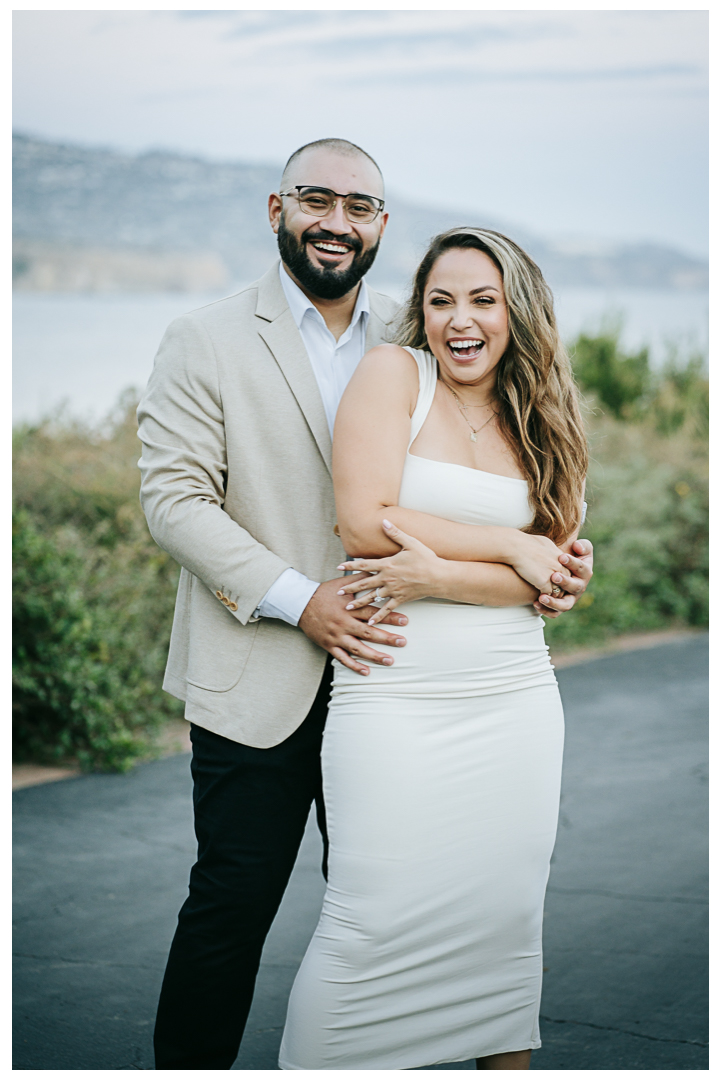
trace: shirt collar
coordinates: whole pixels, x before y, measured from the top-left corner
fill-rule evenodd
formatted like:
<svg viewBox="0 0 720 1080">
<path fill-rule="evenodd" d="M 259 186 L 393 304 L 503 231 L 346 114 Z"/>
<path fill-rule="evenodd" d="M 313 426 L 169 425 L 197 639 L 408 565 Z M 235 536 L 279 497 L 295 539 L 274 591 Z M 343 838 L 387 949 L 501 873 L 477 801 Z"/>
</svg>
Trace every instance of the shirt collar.
<svg viewBox="0 0 720 1080">
<path fill-rule="evenodd" d="M 288 274 L 281 261 L 279 268 L 279 277 L 294 321 L 299 329 L 307 312 L 314 313 L 313 317 L 319 317 L 325 326 L 323 316 Z M 364 278 L 360 284 L 353 314 L 350 324 L 344 335 L 352 332 L 360 319 L 362 315 L 370 316 L 369 292 Z"/>
</svg>

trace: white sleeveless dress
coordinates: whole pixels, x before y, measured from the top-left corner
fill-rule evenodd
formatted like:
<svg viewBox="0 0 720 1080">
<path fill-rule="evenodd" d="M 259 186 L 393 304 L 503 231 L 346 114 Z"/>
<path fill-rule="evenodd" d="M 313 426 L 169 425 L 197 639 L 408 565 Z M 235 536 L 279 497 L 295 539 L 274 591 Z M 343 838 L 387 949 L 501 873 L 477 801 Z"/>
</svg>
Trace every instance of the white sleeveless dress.
<svg viewBox="0 0 720 1080">
<path fill-rule="evenodd" d="M 330 849 L 329 878 L 320 919 L 293 986 L 279 1060 L 281 1070 L 408 1069 L 539 1047 L 538 1015 L 542 973 L 541 935 L 543 903 L 557 824 L 563 738 L 563 710 L 543 637 L 543 623 L 532 607 L 492 608 L 426 598 L 400 607 L 408 615 L 407 646 L 393 653 L 394 665 L 360 677 L 338 663 L 322 753 Z M 522 527 L 532 519 L 524 481 L 407 454 L 398 504 L 458 522 Z M 436 363 L 431 354 L 409 349 L 419 365 L 420 392 L 412 422 L 411 445 L 427 417 L 436 388 Z"/>
</svg>

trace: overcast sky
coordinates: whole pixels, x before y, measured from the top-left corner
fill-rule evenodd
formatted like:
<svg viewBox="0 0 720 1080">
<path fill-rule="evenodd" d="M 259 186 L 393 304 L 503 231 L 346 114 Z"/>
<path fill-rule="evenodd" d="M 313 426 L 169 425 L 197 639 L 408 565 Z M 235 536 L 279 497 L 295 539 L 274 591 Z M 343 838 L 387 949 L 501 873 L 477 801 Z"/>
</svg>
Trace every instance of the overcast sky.
<svg viewBox="0 0 720 1080">
<path fill-rule="evenodd" d="M 164 148 L 220 158 L 281 164 L 298 145 L 326 135 L 344 136 L 366 148 L 382 165 L 389 189 L 419 202 L 488 214 L 549 236 L 661 241 L 700 254 L 707 252 L 707 12 L 701 11 L 45 11 L 16 11 L 14 21 L 15 130 L 40 136 L 135 151 Z"/>
</svg>

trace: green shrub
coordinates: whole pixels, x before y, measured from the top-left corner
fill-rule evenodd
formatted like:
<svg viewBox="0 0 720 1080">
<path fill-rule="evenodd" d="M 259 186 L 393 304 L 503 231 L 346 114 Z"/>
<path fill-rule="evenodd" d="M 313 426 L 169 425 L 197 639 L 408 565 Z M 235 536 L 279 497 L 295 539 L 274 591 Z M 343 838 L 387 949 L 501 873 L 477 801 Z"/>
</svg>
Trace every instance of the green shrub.
<svg viewBox="0 0 720 1080">
<path fill-rule="evenodd" d="M 600 404 L 606 408 L 618 419 L 631 417 L 644 397 L 648 396 L 652 381 L 648 348 L 643 348 L 633 354 L 626 354 L 619 347 L 620 326 L 593 336 L 579 334 L 572 347 L 573 367 L 577 381 L 587 392 L 595 394 Z"/>
<path fill-rule="evenodd" d="M 110 659 L 110 649 L 81 585 L 87 570 L 76 551 L 62 550 L 21 511 L 13 519 L 13 628 L 14 748 L 16 757 L 42 761 L 74 757 L 85 767 L 121 768 L 147 747 L 134 731 L 133 698 Z"/>
<path fill-rule="evenodd" d="M 618 382 L 606 381 L 600 394 L 594 368 L 585 362 L 594 349 L 593 340 L 581 336 L 575 346 L 576 376 L 588 399 L 587 424 L 592 455 L 587 490 L 588 518 L 580 533 L 594 542 L 596 555 L 592 584 L 571 615 L 546 622 L 546 636 L 550 643 L 568 645 L 601 640 L 612 634 L 676 625 L 707 626 L 709 558 L 708 535 L 708 383 L 702 358 L 694 355 L 683 363 L 673 351 L 661 369 L 644 376 L 642 394 L 630 399 L 625 356 L 617 350 L 617 339 L 602 334 L 595 355 L 602 355 L 606 379 L 615 373 Z M 606 353 L 614 340 L 617 356 Z M 622 408 L 611 408 L 608 403 L 622 401 Z"/>
<path fill-rule="evenodd" d="M 650 417 L 657 431 L 665 436 L 684 430 L 692 437 L 707 442 L 709 431 L 709 384 L 705 368 L 705 358 L 699 354 L 692 354 L 685 362 L 680 359 L 676 350 L 672 349 L 664 365 L 656 378 L 648 409 Z"/>
<path fill-rule="evenodd" d="M 95 428 L 59 414 L 35 426 L 26 425 L 15 430 L 13 436 L 14 504 L 24 509 L 46 528 L 52 529 L 69 524 L 104 544 L 111 545 L 127 536 L 134 526 L 145 521 L 138 499 L 140 477 L 137 465 L 140 451 L 135 416 L 137 396 L 132 390 L 122 395 L 110 418 Z"/>
<path fill-rule="evenodd" d="M 14 752 L 16 760 L 54 761 L 74 759 L 85 769 L 123 769 L 153 748 L 152 736 L 166 717 L 182 715 L 182 706 L 160 690 L 167 649 L 179 567 L 150 538 L 138 501 L 137 441 L 133 413 L 128 408 L 106 435 L 99 435 L 76 424 L 49 424 L 17 433 L 15 467 L 16 506 L 13 517 L 13 612 Z"/>
</svg>

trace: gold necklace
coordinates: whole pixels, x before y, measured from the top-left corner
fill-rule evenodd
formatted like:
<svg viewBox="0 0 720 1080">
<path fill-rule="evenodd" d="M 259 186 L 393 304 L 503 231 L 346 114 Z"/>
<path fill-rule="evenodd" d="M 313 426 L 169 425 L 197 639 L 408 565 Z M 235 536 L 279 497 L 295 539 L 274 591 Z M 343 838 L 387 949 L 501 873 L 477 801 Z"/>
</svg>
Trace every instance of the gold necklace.
<svg viewBox="0 0 720 1080">
<path fill-rule="evenodd" d="M 471 431 L 470 439 L 473 443 L 477 442 L 477 436 L 498 414 L 492 409 L 492 415 L 478 429 L 474 429 L 470 423 L 467 417 L 461 410 L 471 407 L 486 407 L 490 404 L 485 402 L 485 406 L 469 406 L 464 404 L 452 388 L 441 379 L 441 381 L 451 393 L 455 399 L 462 416 Z"/>
</svg>

